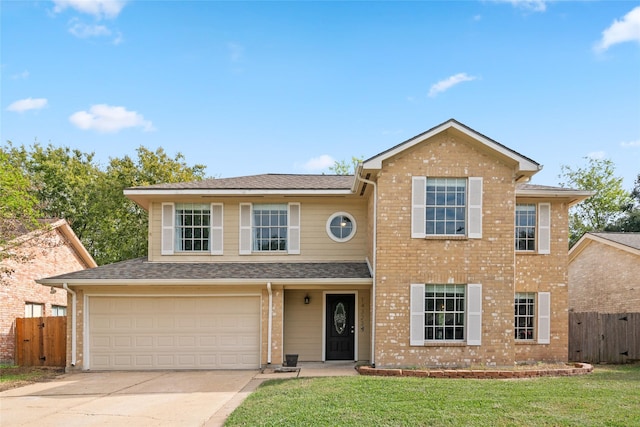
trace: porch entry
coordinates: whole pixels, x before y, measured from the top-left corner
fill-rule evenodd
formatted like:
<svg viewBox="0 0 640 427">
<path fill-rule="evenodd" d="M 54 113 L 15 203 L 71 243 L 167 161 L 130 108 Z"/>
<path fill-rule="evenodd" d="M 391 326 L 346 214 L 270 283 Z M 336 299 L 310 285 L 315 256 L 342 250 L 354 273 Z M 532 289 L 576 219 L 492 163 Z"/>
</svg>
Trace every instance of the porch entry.
<svg viewBox="0 0 640 427">
<path fill-rule="evenodd" d="M 326 356 L 326 360 L 354 360 L 355 327 L 355 294 L 327 294 L 326 297 Z"/>
</svg>

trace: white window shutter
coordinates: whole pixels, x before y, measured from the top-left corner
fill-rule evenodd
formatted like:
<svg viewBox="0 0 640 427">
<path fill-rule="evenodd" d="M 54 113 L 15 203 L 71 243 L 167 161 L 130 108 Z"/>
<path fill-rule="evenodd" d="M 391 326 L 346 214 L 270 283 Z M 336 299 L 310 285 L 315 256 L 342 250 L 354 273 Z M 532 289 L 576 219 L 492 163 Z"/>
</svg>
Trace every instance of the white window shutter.
<svg viewBox="0 0 640 427">
<path fill-rule="evenodd" d="M 550 254 L 550 244 L 551 238 L 550 234 L 551 230 L 550 224 L 551 220 L 551 203 L 538 203 L 538 254 Z"/>
<path fill-rule="evenodd" d="M 539 344 L 550 344 L 550 316 L 551 312 L 550 299 L 550 292 L 538 292 L 538 331 L 537 335 Z"/>
<path fill-rule="evenodd" d="M 469 177 L 468 182 L 468 217 L 467 224 L 468 230 L 467 234 L 468 238 L 472 238 L 477 239 L 482 238 L 482 207 L 483 185 L 483 177 Z"/>
<path fill-rule="evenodd" d="M 288 214 L 288 243 L 287 248 L 289 254 L 300 254 L 300 203 L 289 203 L 288 206 L 289 211 Z"/>
<path fill-rule="evenodd" d="M 481 345 L 482 333 L 482 284 L 467 284 L 467 345 L 472 346 L 477 346 Z"/>
<path fill-rule="evenodd" d="M 251 208 L 253 206 L 249 203 L 240 203 L 240 231 L 239 254 L 251 254 L 252 236 L 251 213 Z"/>
<path fill-rule="evenodd" d="M 174 252 L 174 234 L 175 208 L 173 203 L 162 203 L 162 215 L 161 222 L 162 224 L 161 255 L 172 255 Z"/>
<path fill-rule="evenodd" d="M 426 206 L 426 177 L 420 176 L 421 177 L 415 176 L 412 179 L 412 200 L 411 223 L 411 238 L 424 238 L 426 231 L 426 212 L 425 214 Z"/>
<path fill-rule="evenodd" d="M 425 334 L 425 284 L 411 284 L 410 293 L 410 346 L 424 346 Z"/>
<path fill-rule="evenodd" d="M 223 203 L 211 203 L 211 228 L 210 247 L 212 255 L 223 255 Z"/>
</svg>

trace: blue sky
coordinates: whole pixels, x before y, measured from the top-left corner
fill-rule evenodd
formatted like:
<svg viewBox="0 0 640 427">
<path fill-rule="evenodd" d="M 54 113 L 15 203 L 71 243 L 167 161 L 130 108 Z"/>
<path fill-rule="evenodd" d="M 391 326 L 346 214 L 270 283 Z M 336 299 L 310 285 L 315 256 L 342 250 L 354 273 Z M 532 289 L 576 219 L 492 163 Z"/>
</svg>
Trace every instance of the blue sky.
<svg viewBox="0 0 640 427">
<path fill-rule="evenodd" d="M 205 163 L 209 176 L 226 177 L 264 173 L 323 173 L 336 160 L 349 160 L 353 156 L 368 158 L 452 117 L 545 166 L 532 183 L 557 186 L 561 165 L 586 166 L 586 156 L 612 159 L 628 190 L 640 169 L 640 1 L 409 1 L 287 1 L 279 2 L 59 0 L 53 1 L 1 1 L 0 139 L 30 146 L 35 141 L 93 152 L 103 165 L 112 157 L 135 155 L 136 147 L 163 148 L 171 155 L 182 152 L 188 164 Z"/>
</svg>

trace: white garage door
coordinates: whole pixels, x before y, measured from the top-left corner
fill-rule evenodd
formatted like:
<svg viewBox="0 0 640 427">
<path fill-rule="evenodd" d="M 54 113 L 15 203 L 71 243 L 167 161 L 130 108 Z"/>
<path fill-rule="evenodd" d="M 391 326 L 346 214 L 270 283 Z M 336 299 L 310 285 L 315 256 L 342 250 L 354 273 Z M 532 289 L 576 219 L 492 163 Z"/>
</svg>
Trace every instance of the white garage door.
<svg viewBox="0 0 640 427">
<path fill-rule="evenodd" d="M 89 297 L 89 369 L 97 370 L 190 369 L 255 369 L 259 367 L 260 297 L 100 297 Z"/>
</svg>

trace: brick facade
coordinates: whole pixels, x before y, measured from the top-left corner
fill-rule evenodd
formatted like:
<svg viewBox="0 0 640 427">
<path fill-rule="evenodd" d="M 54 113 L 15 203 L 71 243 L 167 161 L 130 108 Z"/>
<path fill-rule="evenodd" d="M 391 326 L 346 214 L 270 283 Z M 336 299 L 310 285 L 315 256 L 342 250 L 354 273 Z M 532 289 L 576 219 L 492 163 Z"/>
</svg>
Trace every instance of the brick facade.
<svg viewBox="0 0 640 427">
<path fill-rule="evenodd" d="M 87 264 L 78 254 L 71 243 L 62 233 L 58 227 L 52 230 L 42 234 L 35 233 L 14 250 L 17 256 L 2 261 L 3 265 L 15 270 L 9 277 L 4 277 L 0 286 L 1 303 L 0 310 L 0 363 L 14 363 L 15 351 L 15 319 L 25 317 L 25 303 L 35 303 L 44 305 L 43 316 L 52 316 L 52 306 L 68 306 L 66 291 L 58 288 L 54 294 L 50 294 L 50 288 L 36 283 L 34 280 L 87 268 Z M 26 261 L 17 261 L 24 258 Z"/>
<path fill-rule="evenodd" d="M 606 242 L 587 239 L 584 248 L 577 248 L 580 252 L 574 255 L 569 263 L 569 310 L 577 312 L 622 313 L 640 311 L 640 251 L 626 250 Z"/>
<path fill-rule="evenodd" d="M 378 178 L 378 209 L 376 338 L 375 347 L 377 366 L 469 366 L 478 365 L 497 366 L 512 365 L 516 361 L 543 360 L 565 361 L 567 357 L 566 262 L 567 204 L 554 202 L 552 212 L 552 255 L 516 255 L 514 244 L 514 215 L 516 200 L 516 186 L 513 168 L 458 136 L 445 132 L 385 162 Z M 482 284 L 483 302 L 482 327 L 482 346 L 470 346 L 460 343 L 411 346 L 409 342 L 410 283 L 443 284 Z M 456 178 L 483 177 L 483 234 L 481 239 L 426 238 L 420 239 L 411 238 L 411 188 L 413 176 L 447 177 Z M 552 331 L 551 344 L 542 345 L 534 344 L 516 345 L 514 337 L 514 292 L 527 290 L 531 292 L 552 291 Z"/>
</svg>

